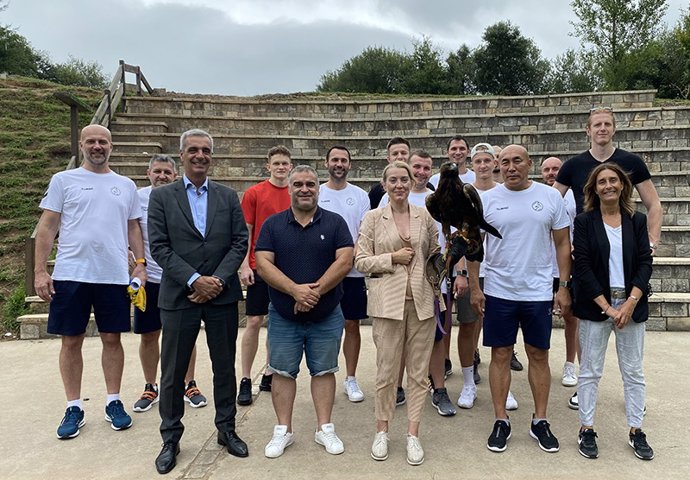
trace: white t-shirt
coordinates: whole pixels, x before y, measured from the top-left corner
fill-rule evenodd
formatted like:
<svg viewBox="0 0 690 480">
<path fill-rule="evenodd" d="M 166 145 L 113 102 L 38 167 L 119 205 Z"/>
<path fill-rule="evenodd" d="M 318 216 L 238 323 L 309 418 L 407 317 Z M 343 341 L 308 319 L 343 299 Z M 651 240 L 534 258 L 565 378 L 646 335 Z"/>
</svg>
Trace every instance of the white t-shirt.
<svg viewBox="0 0 690 480">
<path fill-rule="evenodd" d="M 143 236 L 145 251 L 145 256 L 147 263 L 146 271 L 147 273 L 148 281 L 155 283 L 160 283 L 162 276 L 162 269 L 151 256 L 148 236 L 147 223 L 149 198 L 152 190 L 152 186 L 147 186 L 137 191 L 139 197 L 142 214 L 139 220 Z"/>
<path fill-rule="evenodd" d="M 142 215 L 136 187 L 132 180 L 112 172 L 101 174 L 92 172 L 81 167 L 60 172 L 54 175 L 39 208 L 61 213 L 56 263 L 52 278 L 56 280 L 66 280 L 90 283 L 125 285 L 129 283 L 128 264 L 128 220 L 138 219 Z"/>
<path fill-rule="evenodd" d="M 460 174 L 459 176 L 463 183 L 474 183 L 476 178 L 475 173 L 471 170 L 468 169 L 464 174 Z M 440 178 L 440 173 L 436 173 L 429 179 L 429 183 L 431 183 L 437 189 Z"/>
<path fill-rule="evenodd" d="M 624 267 L 623 262 L 622 227 L 612 227 L 604 223 L 604 225 L 610 247 L 609 258 L 609 280 L 611 288 L 625 288 Z"/>
<path fill-rule="evenodd" d="M 485 278 L 485 263 L 487 250 L 486 249 L 486 238 L 484 238 L 483 247 L 484 245 L 484 252 L 485 260 L 480 263 L 479 278 Z M 473 185 L 478 193 L 482 202 L 483 209 L 484 209 L 483 196 L 489 190 L 482 190 Z M 485 237 L 490 234 L 485 233 Z M 497 183 L 496 186 L 500 184 Z"/>
<path fill-rule="evenodd" d="M 486 241 L 486 273 L 484 287 L 485 294 L 504 299 L 518 301 L 548 301 L 553 298 L 552 287 L 553 282 L 551 253 L 552 239 L 552 231 L 568 227 L 570 223 L 560 191 L 535 181 L 527 189 L 520 191 L 511 191 L 502 185 L 498 185 L 482 195 L 485 219 L 501 233 L 503 239 L 499 239 L 489 234 L 485 235 Z"/>
<path fill-rule="evenodd" d="M 336 213 L 343 217 L 347 224 L 353 240 L 356 244 L 362 219 L 366 213 L 370 210 L 370 201 L 367 193 L 361 188 L 349 183 L 341 190 L 336 190 L 328 187 L 324 184 L 320 184 L 319 195 L 319 207 Z M 353 267 L 347 276 L 350 277 L 364 277 L 364 275 Z"/>
<path fill-rule="evenodd" d="M 576 214 L 576 205 L 572 189 L 568 189 L 567 194 L 563 197 L 566 206 L 566 210 L 570 221 L 570 239 L 572 245 L 573 237 L 573 229 L 574 221 Z M 559 270 L 557 262 L 556 248 L 554 243 L 552 250 L 552 255 L 553 269 L 552 271 L 554 279 L 559 277 Z"/>
</svg>

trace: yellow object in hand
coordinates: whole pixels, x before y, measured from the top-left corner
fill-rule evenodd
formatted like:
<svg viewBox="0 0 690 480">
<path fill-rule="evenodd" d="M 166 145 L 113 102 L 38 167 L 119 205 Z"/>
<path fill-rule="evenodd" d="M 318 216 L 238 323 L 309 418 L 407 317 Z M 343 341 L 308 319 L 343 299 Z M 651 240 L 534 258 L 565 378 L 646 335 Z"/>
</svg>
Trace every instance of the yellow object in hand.
<svg viewBox="0 0 690 480">
<path fill-rule="evenodd" d="M 132 304 L 136 307 L 143 312 L 146 310 L 146 293 L 144 287 L 134 288 L 130 285 L 127 289 Z"/>
</svg>

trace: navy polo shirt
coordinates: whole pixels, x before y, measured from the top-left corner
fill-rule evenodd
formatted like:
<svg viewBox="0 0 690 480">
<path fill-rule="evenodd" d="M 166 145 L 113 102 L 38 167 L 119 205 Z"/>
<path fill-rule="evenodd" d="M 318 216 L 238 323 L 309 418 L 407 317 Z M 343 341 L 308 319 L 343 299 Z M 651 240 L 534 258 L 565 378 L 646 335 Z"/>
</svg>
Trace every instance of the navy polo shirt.
<svg viewBox="0 0 690 480">
<path fill-rule="evenodd" d="M 314 283 L 325 273 L 335 260 L 335 254 L 338 249 L 353 246 L 353 240 L 345 221 L 340 215 L 317 207 L 316 212 L 311 222 L 304 227 L 296 221 L 291 208 L 271 216 L 263 223 L 254 251 L 269 251 L 274 253 L 274 264 L 280 271 L 297 284 Z M 316 306 L 308 312 L 295 314 L 293 297 L 269 286 L 269 294 L 272 305 L 282 317 L 290 320 L 318 322 L 333 311 L 339 303 L 343 295 L 342 282 L 322 296 Z"/>
</svg>

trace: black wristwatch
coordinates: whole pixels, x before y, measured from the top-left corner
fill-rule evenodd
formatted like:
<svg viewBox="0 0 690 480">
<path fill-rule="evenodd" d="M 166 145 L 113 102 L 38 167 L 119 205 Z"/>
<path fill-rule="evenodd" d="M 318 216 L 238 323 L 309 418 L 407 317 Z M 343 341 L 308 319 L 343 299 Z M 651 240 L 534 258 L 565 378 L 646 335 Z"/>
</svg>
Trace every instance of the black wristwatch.
<svg viewBox="0 0 690 480">
<path fill-rule="evenodd" d="M 567 288 L 571 287 L 571 281 L 566 281 L 560 280 L 559 283 L 559 287 Z"/>
<path fill-rule="evenodd" d="M 456 272 L 456 274 L 457 276 L 468 277 L 468 271 L 464 269 Z"/>
</svg>

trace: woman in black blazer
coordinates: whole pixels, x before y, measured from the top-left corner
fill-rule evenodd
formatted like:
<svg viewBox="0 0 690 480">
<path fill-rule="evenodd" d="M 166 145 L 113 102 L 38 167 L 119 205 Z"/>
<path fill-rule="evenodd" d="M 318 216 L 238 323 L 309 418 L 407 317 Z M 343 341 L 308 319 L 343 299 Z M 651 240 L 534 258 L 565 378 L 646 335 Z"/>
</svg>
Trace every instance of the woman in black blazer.
<svg viewBox="0 0 690 480">
<path fill-rule="evenodd" d="M 647 291 L 652 271 L 652 260 L 645 215 L 635 211 L 631 197 L 633 187 L 626 173 L 615 163 L 603 163 L 592 171 L 584 188 L 585 197 L 584 212 L 576 217 L 574 229 L 573 311 L 581 319 L 579 332 L 581 352 L 578 393 L 581 427 L 578 440 L 580 453 L 587 458 L 596 458 L 598 454 L 594 422 L 599 382 L 603 371 L 606 350 L 611 331 L 615 333 L 619 367 L 623 378 L 627 420 L 630 428 L 629 443 L 638 458 L 650 460 L 655 456 L 641 429 L 645 402 L 645 381 L 642 367 L 645 325 L 648 315 Z"/>
</svg>

